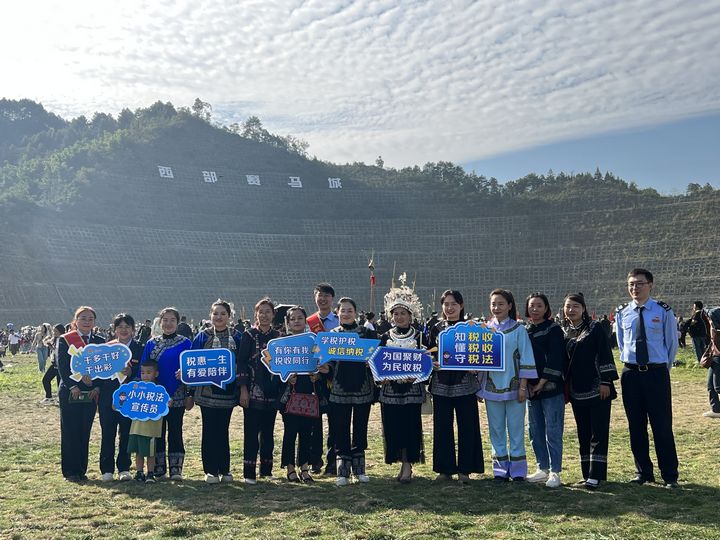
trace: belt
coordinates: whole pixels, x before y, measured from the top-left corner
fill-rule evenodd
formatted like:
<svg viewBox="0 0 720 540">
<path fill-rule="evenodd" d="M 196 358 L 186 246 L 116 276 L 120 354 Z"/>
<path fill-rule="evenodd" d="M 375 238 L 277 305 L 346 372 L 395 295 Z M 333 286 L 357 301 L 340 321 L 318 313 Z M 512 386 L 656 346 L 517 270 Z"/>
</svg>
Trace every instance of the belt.
<svg viewBox="0 0 720 540">
<path fill-rule="evenodd" d="M 631 370 L 642 372 L 646 372 L 650 369 L 658 369 L 663 368 L 667 369 L 667 365 L 663 363 L 649 363 L 645 365 L 641 366 L 636 364 L 626 363 L 625 362 L 624 367 Z"/>
</svg>

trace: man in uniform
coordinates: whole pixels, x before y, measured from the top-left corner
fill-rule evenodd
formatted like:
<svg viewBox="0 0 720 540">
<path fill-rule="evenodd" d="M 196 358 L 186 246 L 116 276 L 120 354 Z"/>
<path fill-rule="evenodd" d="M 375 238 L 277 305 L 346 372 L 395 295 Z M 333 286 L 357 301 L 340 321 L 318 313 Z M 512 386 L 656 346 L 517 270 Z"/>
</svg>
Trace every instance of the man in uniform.
<svg viewBox="0 0 720 540">
<path fill-rule="evenodd" d="M 666 487 L 678 488 L 678 462 L 672 426 L 672 406 L 669 370 L 673 364 L 678 346 L 675 317 L 671 308 L 663 302 L 655 300 L 650 296 L 653 286 L 653 275 L 645 269 L 637 268 L 630 271 L 627 278 L 628 291 L 632 301 L 619 307 L 616 313 L 617 337 L 621 360 L 624 365 L 621 377 L 622 396 L 629 427 L 631 448 L 636 466 L 636 476 L 630 482 L 638 485 L 655 481 L 652 462 L 649 454 L 648 419 L 652 429 L 659 468 Z"/>
</svg>

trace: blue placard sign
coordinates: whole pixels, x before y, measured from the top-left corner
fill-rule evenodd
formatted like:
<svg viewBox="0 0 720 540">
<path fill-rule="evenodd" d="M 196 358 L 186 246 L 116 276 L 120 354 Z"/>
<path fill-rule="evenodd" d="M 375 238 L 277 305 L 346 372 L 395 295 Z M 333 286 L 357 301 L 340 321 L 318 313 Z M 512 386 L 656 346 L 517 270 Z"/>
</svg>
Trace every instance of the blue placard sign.
<svg viewBox="0 0 720 540">
<path fill-rule="evenodd" d="M 439 347 L 438 358 L 441 369 L 452 370 L 502 371 L 505 369 L 504 334 L 495 331 L 482 325 L 466 323 L 459 323 L 443 330 L 439 335 Z"/>
<path fill-rule="evenodd" d="M 268 342 L 267 347 L 263 352 L 263 363 L 271 373 L 279 375 L 282 382 L 286 382 L 291 375 L 300 373 L 307 374 L 317 372 L 318 361 L 313 355 L 313 348 L 315 341 L 315 334 L 311 332 L 273 339 Z"/>
<path fill-rule="evenodd" d="M 322 332 L 317 334 L 313 351 L 319 365 L 332 360 L 337 361 L 353 361 L 360 362 L 367 361 L 380 344 L 380 339 L 369 339 L 361 338 L 355 333 L 349 332 L 345 333 L 341 332 Z"/>
<path fill-rule="evenodd" d="M 223 389 L 236 378 L 235 356 L 229 349 L 221 348 L 213 349 L 195 349 L 183 351 L 180 356 L 180 363 L 181 381 L 188 386 L 214 385 Z"/>
<path fill-rule="evenodd" d="M 122 372 L 132 357 L 130 349 L 122 343 L 113 343 L 109 344 L 90 344 L 78 349 L 71 345 L 69 351 L 71 358 L 71 379 L 78 381 L 86 375 L 93 379 L 111 379 L 115 378 L 122 382 L 127 378 Z"/>
<path fill-rule="evenodd" d="M 375 381 L 412 379 L 416 382 L 426 381 L 432 373 L 432 357 L 424 350 L 382 346 L 376 349 L 370 359 L 369 364 Z"/>
<path fill-rule="evenodd" d="M 113 405 L 118 412 L 128 418 L 141 421 L 156 420 L 168 414 L 169 408 L 170 396 L 164 387 L 151 382 L 135 381 L 120 386 L 113 394 Z"/>
</svg>

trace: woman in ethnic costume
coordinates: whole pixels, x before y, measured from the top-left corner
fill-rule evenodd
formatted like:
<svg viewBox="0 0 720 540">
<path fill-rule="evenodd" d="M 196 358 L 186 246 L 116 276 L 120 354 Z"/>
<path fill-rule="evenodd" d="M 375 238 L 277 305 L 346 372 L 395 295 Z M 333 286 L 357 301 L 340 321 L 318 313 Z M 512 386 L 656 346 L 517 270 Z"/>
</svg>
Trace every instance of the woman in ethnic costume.
<svg viewBox="0 0 720 540">
<path fill-rule="evenodd" d="M 425 383 L 411 380 L 383 382 L 379 398 L 381 409 L 384 442 L 385 460 L 386 464 L 403 463 L 396 479 L 404 484 L 410 482 L 413 474 L 412 464 L 425 462 L 421 413 L 422 404 L 425 398 Z M 421 315 L 421 304 L 415 292 L 405 285 L 401 277 L 402 286 L 398 288 L 394 287 L 385 295 L 385 311 L 388 319 L 392 321 L 393 327 L 380 337 L 380 345 L 408 349 L 423 349 L 423 334 L 412 326 L 413 318 L 419 319 Z"/>
<path fill-rule="evenodd" d="M 437 359 L 438 337 L 440 332 L 464 320 L 465 313 L 462 294 L 456 290 L 446 290 L 441 297 L 443 317 L 430 330 L 428 341 L 428 349 L 433 353 L 435 370 L 430 380 L 430 391 L 433 397 L 433 469 L 438 475 L 437 480 L 450 480 L 454 474 L 458 474 L 459 482 L 468 483 L 470 473 L 484 473 L 484 463 L 477 398 L 475 394 L 480 387 L 476 371 L 439 370 L 439 363 Z M 455 446 L 454 425 L 457 420 L 458 434 L 457 456 Z"/>
<path fill-rule="evenodd" d="M 234 408 L 238 403 L 238 390 L 235 380 L 231 380 L 223 389 L 211 384 L 194 387 L 192 391 L 194 402 L 200 406 L 202 421 L 201 453 L 206 483 L 232 482 L 233 477 L 230 471 L 230 453 L 229 430 L 231 416 Z M 210 315 L 212 326 L 198 333 L 192 344 L 192 349 L 209 349 L 224 348 L 230 350 L 234 356 L 230 361 L 236 361 L 242 335 L 228 327 L 233 315 L 232 307 L 228 302 L 219 299 L 211 305 Z"/>
<path fill-rule="evenodd" d="M 281 386 L 281 397 L 280 402 L 284 428 L 282 447 L 281 467 L 287 467 L 287 479 L 291 482 L 313 483 L 314 480 L 310 474 L 310 465 L 312 450 L 313 435 L 322 430 L 322 425 L 319 414 L 316 418 L 292 414 L 285 409 L 292 393 L 316 395 L 319 399 L 319 411 L 326 405 L 325 393 L 321 391 L 322 385 L 326 384 L 324 377 L 317 373 L 312 374 L 294 374 L 289 377 L 287 383 Z M 296 335 L 305 333 L 307 315 L 305 309 L 299 306 L 293 306 L 286 311 L 285 321 L 288 335 Z M 299 477 L 296 468 L 298 463 L 301 469 Z M 295 452 L 297 440 L 297 461 Z"/>
<path fill-rule="evenodd" d="M 278 396 L 280 381 L 279 377 L 270 373 L 262 363 L 262 351 L 266 349 L 269 341 L 280 336 L 279 332 L 271 327 L 275 312 L 275 305 L 267 298 L 263 298 L 254 306 L 255 326 L 243 332 L 238 355 L 238 367 L 237 382 L 240 387 L 240 404 L 244 409 L 244 481 L 248 484 L 256 484 L 257 464 L 258 451 L 260 455 L 260 477 L 272 478 L 274 439 L 274 427 L 278 409 Z"/>
<path fill-rule="evenodd" d="M 319 368 L 320 373 L 327 373 L 332 382 L 329 399 L 331 420 L 330 425 L 334 432 L 337 468 L 336 485 L 343 486 L 348 485 L 351 472 L 359 482 L 368 482 L 369 478 L 365 470 L 365 451 L 368 445 L 367 434 L 370 411 L 374 398 L 375 386 L 371 371 L 365 362 L 331 361 Z M 337 305 L 337 313 L 341 324 L 331 332 L 346 333 L 353 333 L 364 339 L 376 339 L 378 333 L 356 323 L 357 307 L 355 301 L 346 297 L 340 299 Z"/>
<path fill-rule="evenodd" d="M 180 355 L 183 351 L 193 348 L 190 340 L 176 333 L 179 320 L 179 311 L 173 307 L 167 307 L 159 312 L 161 335 L 151 339 L 145 344 L 141 364 L 148 359 L 158 362 L 157 384 L 163 386 L 171 397 L 172 401 L 168 414 L 163 418 L 162 435 L 157 441 L 154 474 L 155 478 L 161 478 L 169 471 L 171 480 L 181 481 L 185 454 L 183 438 L 183 428 L 184 412 L 193 408 L 194 402 L 185 385 L 179 381 Z"/>
<path fill-rule="evenodd" d="M 482 372 L 480 378 L 481 388 L 477 395 L 485 400 L 490 437 L 492 445 L 493 475 L 496 481 L 505 482 L 511 478 L 515 481 L 524 481 L 527 474 L 527 463 L 524 440 L 525 434 L 525 402 L 528 395 L 528 379 L 536 379 L 537 375 L 531 342 L 525 327 L 517 321 L 516 303 L 511 292 L 504 289 L 495 289 L 490 294 L 490 310 L 493 316 L 486 326 L 504 334 L 505 369 L 501 371 Z"/>
<path fill-rule="evenodd" d="M 566 367 L 566 379 L 569 384 L 570 400 L 576 422 L 583 479 L 578 485 L 594 491 L 607 476 L 607 456 L 609 441 L 609 431 L 612 400 L 618 397 L 613 382 L 618 376 L 607 335 L 598 322 L 592 320 L 588 314 L 584 296 L 579 293 L 567 295 L 563 303 L 564 315 L 569 325 L 565 326 Z"/>
</svg>

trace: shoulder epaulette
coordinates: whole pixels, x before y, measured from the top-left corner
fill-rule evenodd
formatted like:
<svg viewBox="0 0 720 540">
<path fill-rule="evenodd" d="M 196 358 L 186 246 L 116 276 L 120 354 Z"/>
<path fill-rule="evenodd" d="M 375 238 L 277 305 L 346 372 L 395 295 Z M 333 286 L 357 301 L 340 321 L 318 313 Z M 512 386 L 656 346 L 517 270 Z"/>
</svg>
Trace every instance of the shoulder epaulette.
<svg viewBox="0 0 720 540">
<path fill-rule="evenodd" d="M 621 311 L 626 307 L 627 307 L 628 303 L 623 303 L 625 304 L 621 304 L 616 308 L 616 312 L 620 312 Z"/>
<path fill-rule="evenodd" d="M 657 304 L 659 305 L 667 311 L 671 311 L 671 307 L 669 305 L 662 301 L 656 300 Z"/>
</svg>

